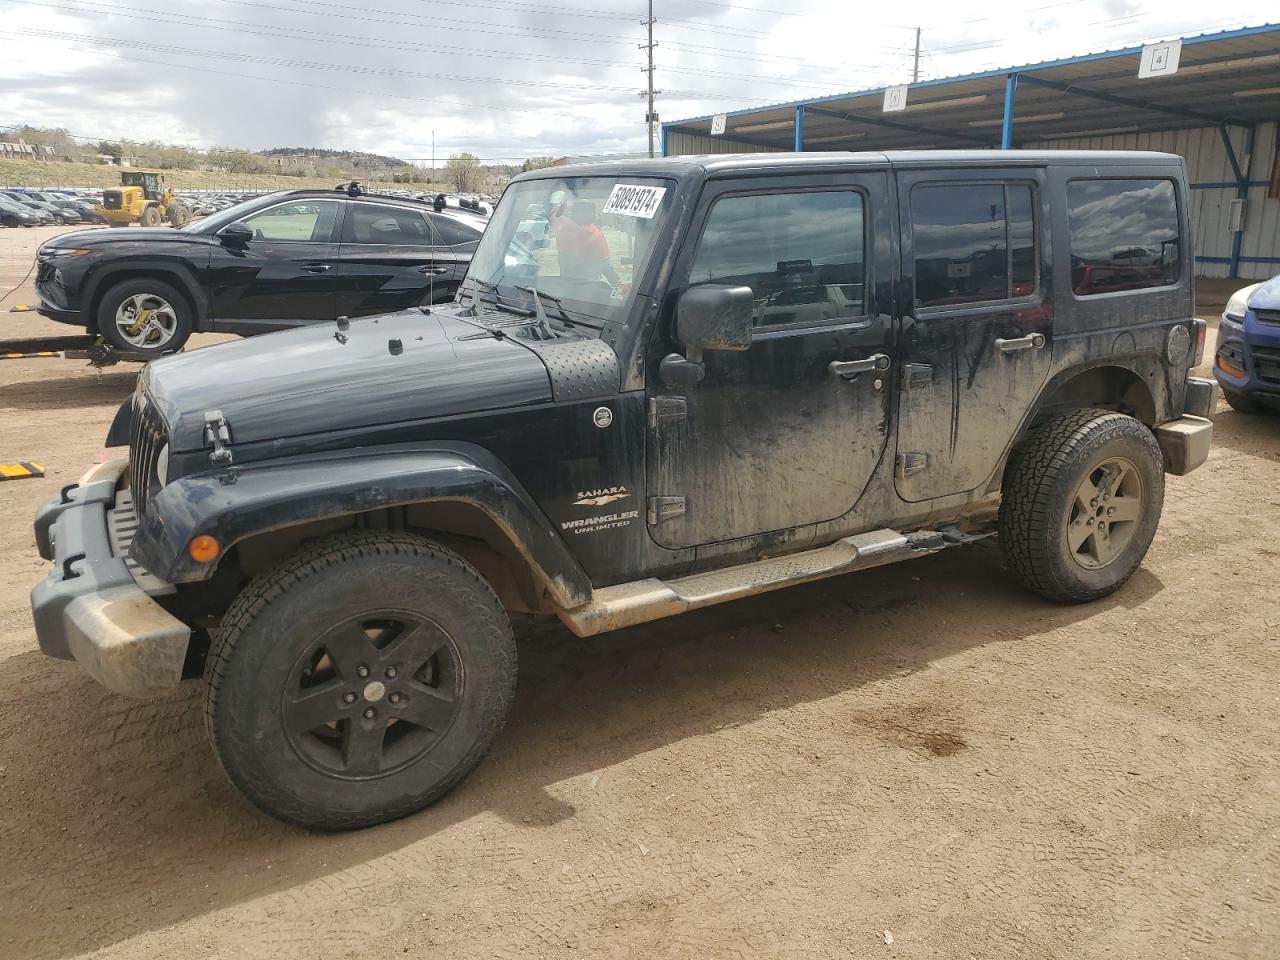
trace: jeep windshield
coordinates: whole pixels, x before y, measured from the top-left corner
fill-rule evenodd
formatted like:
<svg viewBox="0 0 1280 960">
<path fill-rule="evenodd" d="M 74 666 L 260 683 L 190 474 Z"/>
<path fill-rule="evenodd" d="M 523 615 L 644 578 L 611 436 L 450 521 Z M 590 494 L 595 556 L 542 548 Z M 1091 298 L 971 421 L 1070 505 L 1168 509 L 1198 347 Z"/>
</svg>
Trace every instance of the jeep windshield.
<svg viewBox="0 0 1280 960">
<path fill-rule="evenodd" d="M 536 311 L 534 291 L 540 294 L 547 314 L 553 320 L 563 312 L 590 321 L 623 321 L 635 297 L 634 284 L 642 276 L 652 251 L 654 240 L 673 204 L 674 184 L 662 179 L 632 177 L 568 177 L 516 183 L 507 189 L 475 252 L 461 296 L 482 306 L 486 301 Z"/>
</svg>

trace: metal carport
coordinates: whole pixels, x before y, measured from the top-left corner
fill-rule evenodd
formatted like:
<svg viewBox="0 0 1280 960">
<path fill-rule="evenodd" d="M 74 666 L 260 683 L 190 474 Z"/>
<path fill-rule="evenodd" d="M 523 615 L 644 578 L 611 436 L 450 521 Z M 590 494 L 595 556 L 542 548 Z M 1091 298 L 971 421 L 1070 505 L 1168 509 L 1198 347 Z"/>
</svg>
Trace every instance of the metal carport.
<svg viewBox="0 0 1280 960">
<path fill-rule="evenodd" d="M 1154 149 L 1183 154 L 1194 193 L 1198 272 L 1205 276 L 1264 277 L 1280 272 L 1280 33 L 1280 23 L 1181 37 L 1180 61 L 1174 74 L 1138 79 L 1141 45 L 907 85 L 906 109 L 884 111 L 886 87 L 728 112 L 723 134 L 713 135 L 711 115 L 662 125 L 663 155 L 776 151 L 990 148 Z"/>
</svg>

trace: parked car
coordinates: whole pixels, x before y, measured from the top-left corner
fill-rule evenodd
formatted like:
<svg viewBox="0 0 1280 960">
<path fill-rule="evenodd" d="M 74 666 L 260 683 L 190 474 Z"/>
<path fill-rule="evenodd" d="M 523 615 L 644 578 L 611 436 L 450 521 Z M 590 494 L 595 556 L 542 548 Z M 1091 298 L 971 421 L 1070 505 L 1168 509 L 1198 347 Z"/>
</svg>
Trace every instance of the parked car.
<svg viewBox="0 0 1280 960">
<path fill-rule="evenodd" d="M 1214 368 L 1215 376 L 1228 403 L 1240 413 L 1256 413 L 1265 410 L 1280 412 L 1280 275 L 1268 281 L 1252 284 L 1237 291 L 1230 299 L 1220 321 Z"/>
<path fill-rule="evenodd" d="M 42 214 L 42 223 L 61 225 L 69 223 L 79 223 L 83 220 L 77 212 L 62 210 L 49 203 L 32 197 L 19 191 L 5 191 L 4 195 L 10 199 Z"/>
<path fill-rule="evenodd" d="M 128 228 L 61 235 L 40 248 L 36 287 L 40 297 L 39 312 L 52 319 L 98 332 L 118 347 L 149 358 L 179 350 L 193 331 L 217 331 L 249 335 L 322 321 L 380 313 L 454 298 L 483 228 L 483 220 L 453 211 L 437 212 L 424 203 L 369 194 L 316 190 L 286 191 L 253 198 L 175 230 Z"/>
<path fill-rule="evenodd" d="M 84 223 L 106 223 L 105 218 L 100 217 L 96 212 L 94 205 L 83 200 L 71 199 L 56 199 L 47 202 L 60 209 L 73 211 L 78 214 Z"/>
<path fill-rule="evenodd" d="M 998 533 L 1007 566 L 1018 581 L 1053 602 L 1084 603 L 1116 592 L 1139 566 L 1158 528 L 1166 473 L 1187 474 L 1209 456 L 1213 382 L 1188 376 L 1203 348 L 1205 324 L 1194 318 L 1188 191 L 1181 157 L 1143 152 L 951 152 L 733 156 L 605 163 L 527 173 L 511 183 L 475 253 L 459 302 L 220 345 L 148 364 L 106 439 L 129 455 L 94 468 L 38 511 L 34 539 L 53 569 L 31 595 L 37 635 L 46 654 L 76 660 L 119 693 L 156 694 L 203 675 L 212 745 L 232 782 L 267 813 L 310 828 L 352 828 L 407 815 L 452 790 L 481 759 L 509 715 L 517 674 L 510 618 L 552 613 L 582 637 L 819 578 L 946 551 Z M 1164 240 L 1163 282 L 1076 293 L 1071 263 L 1156 239 Z M 514 236 L 531 203 L 550 212 L 552 243 L 533 255 Z M 389 206 L 364 222 L 370 232 L 404 209 Z"/>
<path fill-rule="evenodd" d="M 39 225 L 43 222 L 41 214 L 27 206 L 12 200 L 0 192 L 0 224 L 7 227 L 31 227 Z"/>
</svg>

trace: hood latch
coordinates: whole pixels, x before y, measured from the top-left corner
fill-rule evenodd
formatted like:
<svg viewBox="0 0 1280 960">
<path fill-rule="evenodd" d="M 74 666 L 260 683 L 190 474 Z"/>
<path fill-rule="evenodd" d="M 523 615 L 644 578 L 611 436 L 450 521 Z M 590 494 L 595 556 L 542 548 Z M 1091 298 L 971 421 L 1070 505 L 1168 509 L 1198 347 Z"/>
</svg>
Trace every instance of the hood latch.
<svg viewBox="0 0 1280 960">
<path fill-rule="evenodd" d="M 233 453 L 230 447 L 232 440 L 230 426 L 220 410 L 205 411 L 205 425 L 204 430 L 205 442 L 213 447 L 208 459 L 215 466 L 229 466 L 233 461 Z"/>
</svg>

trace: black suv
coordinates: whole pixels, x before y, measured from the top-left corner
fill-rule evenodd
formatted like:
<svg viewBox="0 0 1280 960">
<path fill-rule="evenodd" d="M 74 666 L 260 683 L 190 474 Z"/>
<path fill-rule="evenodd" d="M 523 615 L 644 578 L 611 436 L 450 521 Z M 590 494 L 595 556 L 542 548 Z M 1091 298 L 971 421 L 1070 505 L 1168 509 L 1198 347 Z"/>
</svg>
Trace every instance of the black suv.
<svg viewBox="0 0 1280 960">
<path fill-rule="evenodd" d="M 31 595 L 38 638 L 47 655 L 75 659 L 113 691 L 144 696 L 203 675 L 212 745 L 233 783 L 270 814 L 310 827 L 349 828 L 406 815 L 450 791 L 478 762 L 505 721 L 517 677 L 511 618 L 553 613 L 581 637 L 823 577 L 928 555 L 995 535 L 1020 583 L 1055 602 L 1089 602 L 1117 590 L 1141 563 L 1159 523 L 1166 473 L 1186 474 L 1209 456 L 1211 383 L 1187 376 L 1202 354 L 1205 325 L 1194 318 L 1187 188 L 1181 158 L 1160 153 L 971 152 L 765 155 L 605 163 L 522 175 L 507 189 L 477 250 L 459 302 L 223 345 L 150 363 L 107 437 L 129 455 L 94 468 L 38 511 L 35 539 L 54 569 Z M 548 232 L 532 249 L 518 238 L 533 219 Z"/>
<path fill-rule="evenodd" d="M 337 190 L 288 191 L 257 197 L 176 230 L 133 228 L 65 234 L 48 241 L 38 252 L 38 311 L 47 317 L 101 334 L 116 347 L 146 358 L 178 351 L 193 332 L 219 331 L 248 335 L 346 316 L 355 317 L 452 300 L 484 228 L 484 219 L 464 212 L 441 210 L 415 200 L 374 195 L 344 186 Z"/>
</svg>

